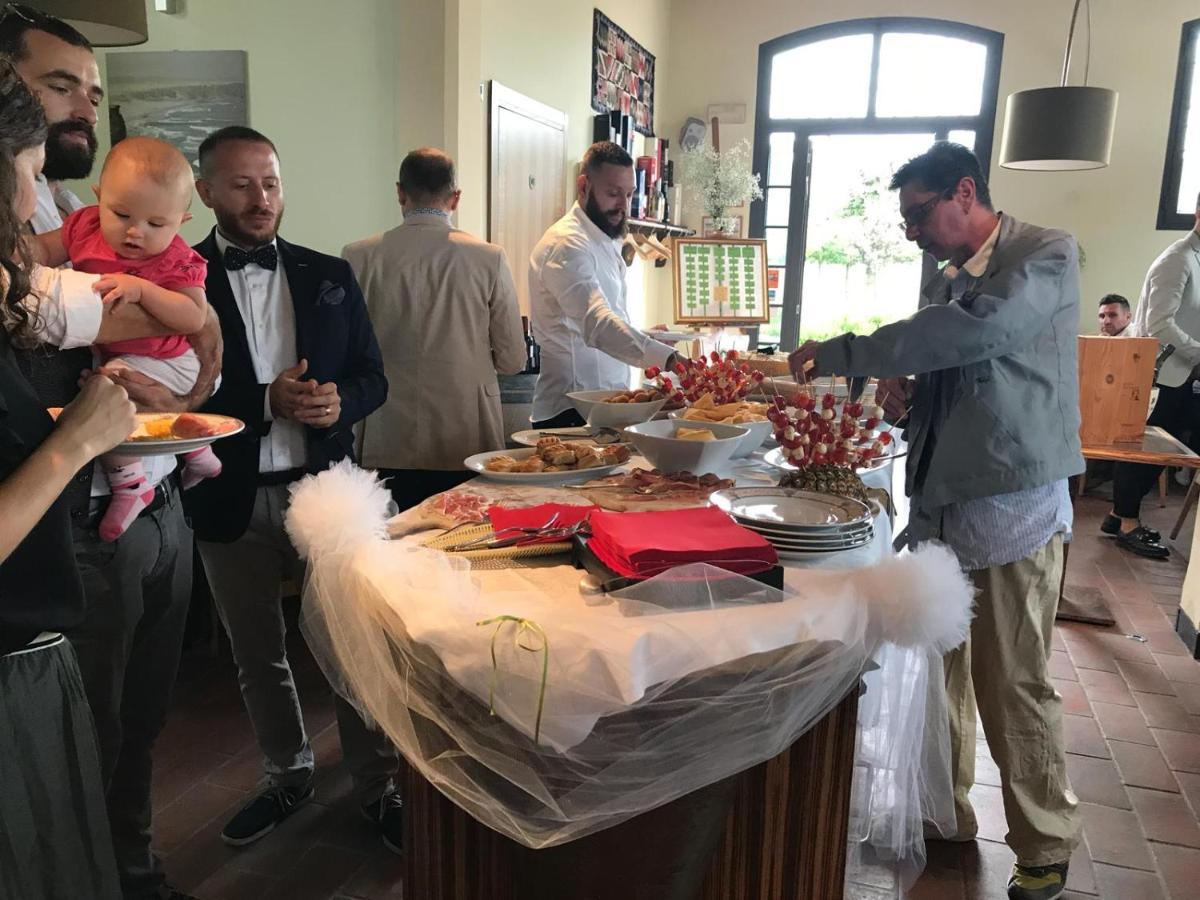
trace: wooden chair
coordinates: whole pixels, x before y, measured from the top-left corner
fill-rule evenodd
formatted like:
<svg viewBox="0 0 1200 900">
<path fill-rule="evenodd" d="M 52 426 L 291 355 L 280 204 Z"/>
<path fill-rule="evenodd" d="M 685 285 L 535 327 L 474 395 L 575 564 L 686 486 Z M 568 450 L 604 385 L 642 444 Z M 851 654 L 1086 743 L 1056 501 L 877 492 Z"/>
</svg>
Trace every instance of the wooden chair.
<svg viewBox="0 0 1200 900">
<path fill-rule="evenodd" d="M 1170 537 L 1172 540 L 1176 539 L 1182 528 L 1189 512 L 1195 507 L 1200 496 L 1200 477 L 1193 477 L 1179 515 L 1170 533 Z"/>
</svg>

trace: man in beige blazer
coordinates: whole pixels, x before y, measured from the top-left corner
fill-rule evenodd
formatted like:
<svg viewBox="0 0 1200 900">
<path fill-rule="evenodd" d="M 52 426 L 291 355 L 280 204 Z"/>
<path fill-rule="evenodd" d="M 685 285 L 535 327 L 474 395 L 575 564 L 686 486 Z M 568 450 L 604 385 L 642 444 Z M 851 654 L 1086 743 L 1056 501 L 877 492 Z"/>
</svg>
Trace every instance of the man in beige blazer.
<svg viewBox="0 0 1200 900">
<path fill-rule="evenodd" d="M 471 477 L 461 466 L 465 456 L 506 446 L 497 373 L 512 374 L 522 371 L 526 362 L 526 350 L 514 283 L 503 250 L 451 226 L 450 218 L 460 199 L 453 160 L 440 149 L 424 148 L 410 152 L 401 165 L 397 192 L 405 221 L 388 232 L 347 245 L 342 252 L 359 281 L 384 359 L 390 389 L 387 401 L 363 422 L 360 463 L 387 476 L 394 498 L 402 510 Z"/>
</svg>

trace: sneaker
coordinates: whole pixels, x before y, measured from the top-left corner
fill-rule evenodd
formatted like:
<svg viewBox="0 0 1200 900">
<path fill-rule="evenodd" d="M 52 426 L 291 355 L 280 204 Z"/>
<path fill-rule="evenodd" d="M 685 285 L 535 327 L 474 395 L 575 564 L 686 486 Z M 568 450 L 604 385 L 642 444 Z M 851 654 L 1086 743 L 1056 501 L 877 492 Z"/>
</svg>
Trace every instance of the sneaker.
<svg viewBox="0 0 1200 900">
<path fill-rule="evenodd" d="M 361 807 L 363 816 L 379 828 L 383 844 L 394 853 L 403 854 L 403 804 L 399 791 L 391 790 L 381 796 L 379 800 Z"/>
<path fill-rule="evenodd" d="M 299 807 L 314 797 L 314 783 L 310 780 L 302 785 L 294 786 L 274 786 L 266 790 L 239 811 L 226 825 L 221 834 L 222 841 L 232 846 L 241 846 L 249 844 L 265 836 Z"/>
<path fill-rule="evenodd" d="M 1140 556 L 1153 559 L 1167 559 L 1170 551 L 1161 542 L 1161 536 L 1140 525 L 1131 531 L 1119 533 L 1116 538 L 1116 544 Z"/>
<path fill-rule="evenodd" d="M 1115 536 L 1119 535 L 1121 531 L 1121 522 L 1120 518 L 1111 514 L 1107 514 L 1101 524 L 1100 529 L 1104 534 Z M 1143 525 L 1142 527 L 1145 533 L 1152 542 L 1161 542 L 1161 533 L 1156 530 Z"/>
<path fill-rule="evenodd" d="M 1046 866 L 1035 867 L 1015 865 L 1008 883 L 1008 900 L 1055 900 L 1064 894 L 1069 862 L 1063 862 Z"/>
</svg>

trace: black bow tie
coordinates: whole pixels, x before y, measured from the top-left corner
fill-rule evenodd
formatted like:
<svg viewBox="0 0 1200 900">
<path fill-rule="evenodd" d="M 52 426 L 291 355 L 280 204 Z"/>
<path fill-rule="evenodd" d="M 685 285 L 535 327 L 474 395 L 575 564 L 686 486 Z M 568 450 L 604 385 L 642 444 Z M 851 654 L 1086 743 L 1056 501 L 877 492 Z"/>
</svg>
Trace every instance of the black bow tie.
<svg viewBox="0 0 1200 900">
<path fill-rule="evenodd" d="M 223 261 L 226 269 L 235 271 L 242 269 L 249 264 L 255 264 L 265 269 L 276 270 L 278 263 L 278 253 L 275 245 L 270 244 L 248 251 L 231 245 L 226 248 L 223 255 Z"/>
</svg>

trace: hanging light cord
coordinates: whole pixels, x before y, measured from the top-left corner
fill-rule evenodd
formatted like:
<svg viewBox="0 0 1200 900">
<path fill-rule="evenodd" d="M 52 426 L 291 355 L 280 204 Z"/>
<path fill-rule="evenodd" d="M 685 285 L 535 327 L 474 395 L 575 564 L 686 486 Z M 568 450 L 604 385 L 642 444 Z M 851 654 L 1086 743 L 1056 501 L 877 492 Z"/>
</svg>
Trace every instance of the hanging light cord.
<svg viewBox="0 0 1200 900">
<path fill-rule="evenodd" d="M 1061 78 L 1061 86 L 1067 86 L 1076 23 L 1081 4 L 1086 4 L 1087 49 L 1085 56 L 1085 64 L 1083 84 L 1087 85 L 1090 69 L 1090 54 L 1092 35 L 1090 11 L 1090 0 L 1075 0 L 1070 22 Z"/>
</svg>

